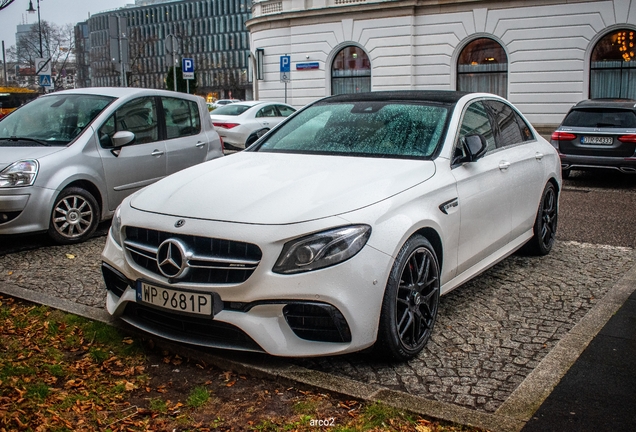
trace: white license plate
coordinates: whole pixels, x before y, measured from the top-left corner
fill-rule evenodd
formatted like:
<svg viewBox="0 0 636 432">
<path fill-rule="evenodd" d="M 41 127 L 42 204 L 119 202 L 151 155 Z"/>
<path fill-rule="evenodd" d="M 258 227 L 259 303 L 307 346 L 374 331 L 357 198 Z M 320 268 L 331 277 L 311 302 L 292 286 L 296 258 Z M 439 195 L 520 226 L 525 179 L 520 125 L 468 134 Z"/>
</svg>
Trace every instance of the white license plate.
<svg viewBox="0 0 636 432">
<path fill-rule="evenodd" d="M 198 293 L 185 291 L 175 290 L 149 284 L 142 281 L 138 281 L 137 286 L 137 301 L 138 301 L 174 311 L 203 315 L 212 316 L 213 306 L 213 298 L 211 294 Z"/>
<path fill-rule="evenodd" d="M 613 138 L 611 137 L 586 136 L 583 136 L 581 140 L 582 145 L 583 144 L 592 144 L 609 145 L 613 144 Z"/>
</svg>

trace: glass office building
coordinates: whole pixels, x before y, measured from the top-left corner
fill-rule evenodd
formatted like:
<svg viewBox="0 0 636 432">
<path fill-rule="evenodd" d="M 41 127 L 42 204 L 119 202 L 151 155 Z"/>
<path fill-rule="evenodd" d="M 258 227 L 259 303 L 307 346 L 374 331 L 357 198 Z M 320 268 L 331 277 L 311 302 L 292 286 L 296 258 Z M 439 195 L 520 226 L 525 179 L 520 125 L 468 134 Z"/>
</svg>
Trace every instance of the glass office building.
<svg viewBox="0 0 636 432">
<path fill-rule="evenodd" d="M 90 65 L 90 83 L 94 86 L 120 86 L 124 76 L 121 72 L 120 63 L 114 59 L 121 53 L 123 58 L 128 50 L 128 61 L 124 66 L 127 85 L 132 87 L 165 88 L 165 81 L 171 65 L 166 55 L 169 50 L 166 41 L 169 35 L 176 36 L 178 53 L 176 63 L 180 67 L 180 58 L 194 58 L 198 92 L 210 94 L 217 98 L 229 97 L 243 99 L 251 95 L 251 85 L 248 81 L 249 37 L 245 23 L 251 16 L 251 0 L 195 0 L 155 2 L 149 5 L 138 1 L 136 5 L 96 14 L 88 19 L 89 39 L 90 55 L 86 57 Z M 113 28 L 117 20 L 112 17 L 119 17 L 125 21 L 125 31 L 119 32 Z"/>
</svg>

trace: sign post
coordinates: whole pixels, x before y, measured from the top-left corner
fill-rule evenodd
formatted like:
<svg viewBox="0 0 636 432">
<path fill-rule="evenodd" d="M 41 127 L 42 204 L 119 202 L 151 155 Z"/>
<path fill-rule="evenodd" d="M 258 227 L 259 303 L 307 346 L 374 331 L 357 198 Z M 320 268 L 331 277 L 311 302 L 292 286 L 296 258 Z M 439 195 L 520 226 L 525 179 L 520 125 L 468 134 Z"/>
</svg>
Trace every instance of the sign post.
<svg viewBox="0 0 636 432">
<path fill-rule="evenodd" d="M 290 55 L 280 56 L 280 82 L 284 82 L 285 88 L 285 103 L 287 103 L 287 85 L 291 80 L 291 73 L 290 75 L 291 67 Z"/>
<path fill-rule="evenodd" d="M 187 90 L 188 95 L 189 93 L 189 80 L 195 79 L 194 78 L 194 62 L 193 58 L 183 58 L 182 61 L 182 69 L 183 79 L 186 80 Z"/>
</svg>

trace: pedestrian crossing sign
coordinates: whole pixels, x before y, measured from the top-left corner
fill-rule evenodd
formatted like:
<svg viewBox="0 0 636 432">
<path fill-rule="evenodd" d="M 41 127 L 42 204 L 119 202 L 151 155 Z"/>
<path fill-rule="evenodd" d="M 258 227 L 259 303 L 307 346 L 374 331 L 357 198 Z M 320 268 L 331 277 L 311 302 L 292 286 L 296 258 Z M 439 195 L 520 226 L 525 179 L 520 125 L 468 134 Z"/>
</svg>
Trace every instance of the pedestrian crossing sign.
<svg viewBox="0 0 636 432">
<path fill-rule="evenodd" d="M 39 78 L 39 85 L 45 87 L 50 87 L 51 85 L 51 75 L 40 75 Z"/>
</svg>

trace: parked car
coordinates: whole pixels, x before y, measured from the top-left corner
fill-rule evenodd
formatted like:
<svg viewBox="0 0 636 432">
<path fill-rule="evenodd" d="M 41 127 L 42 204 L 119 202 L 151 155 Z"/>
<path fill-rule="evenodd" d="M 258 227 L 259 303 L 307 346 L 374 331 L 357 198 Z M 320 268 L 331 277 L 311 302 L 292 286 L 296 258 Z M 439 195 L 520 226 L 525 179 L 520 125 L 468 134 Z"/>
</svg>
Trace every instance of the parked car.
<svg viewBox="0 0 636 432">
<path fill-rule="evenodd" d="M 601 168 L 619 170 L 626 173 L 636 173 L 636 100 L 628 99 L 592 99 L 581 101 L 571 108 L 561 124 L 551 136 L 551 142 L 558 150 L 561 160 L 564 178 L 569 176 L 571 170 L 580 170 Z"/>
<path fill-rule="evenodd" d="M 214 109 L 219 108 L 223 106 L 237 102 L 241 102 L 240 101 L 239 99 L 220 99 L 211 103 L 210 107 Z"/>
<path fill-rule="evenodd" d="M 235 103 L 215 110 L 210 115 L 217 132 L 222 137 L 225 147 L 240 150 L 250 146 L 261 136 L 297 110 L 285 103 L 258 101 L 244 101 L 246 102 Z"/>
<path fill-rule="evenodd" d="M 507 101 L 495 95 L 437 91 L 409 91 L 340 95 L 322 99 L 302 109 L 245 151 L 184 170 L 125 199 L 117 211 L 102 255 L 108 312 L 147 332 L 174 340 L 200 345 L 300 357 L 349 353 L 373 346 L 377 354 L 401 360 L 418 355 L 428 340 L 435 324 L 439 298 L 520 248 L 537 255 L 549 254 L 555 240 L 561 182 L 559 158 L 553 146 L 538 135 L 527 120 Z"/>
<path fill-rule="evenodd" d="M 91 88 L 56 92 L 38 98 L 0 120 L 0 235 L 46 231 L 57 243 L 75 243 L 87 239 L 94 231 L 99 222 L 110 217 L 123 198 L 135 191 L 181 169 L 222 156 L 221 142 L 211 123 L 205 102 L 202 98 L 175 92 L 126 88 Z"/>
</svg>

